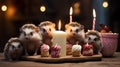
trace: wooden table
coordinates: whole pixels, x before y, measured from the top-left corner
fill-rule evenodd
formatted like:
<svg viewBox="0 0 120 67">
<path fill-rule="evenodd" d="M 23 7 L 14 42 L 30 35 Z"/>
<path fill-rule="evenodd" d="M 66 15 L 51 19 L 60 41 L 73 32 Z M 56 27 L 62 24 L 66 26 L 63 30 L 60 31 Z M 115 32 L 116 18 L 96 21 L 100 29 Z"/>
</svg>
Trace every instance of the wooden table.
<svg viewBox="0 0 120 67">
<path fill-rule="evenodd" d="M 120 67 L 120 52 L 116 52 L 114 56 L 114 57 L 109 58 L 105 58 L 103 57 L 101 61 L 93 61 L 79 62 L 71 62 L 57 63 L 45 63 L 41 62 L 27 61 L 17 61 L 13 62 L 5 61 L 3 55 L 3 53 L 0 53 L 0 67 L 79 67 L 77 66 L 82 67 Z"/>
</svg>

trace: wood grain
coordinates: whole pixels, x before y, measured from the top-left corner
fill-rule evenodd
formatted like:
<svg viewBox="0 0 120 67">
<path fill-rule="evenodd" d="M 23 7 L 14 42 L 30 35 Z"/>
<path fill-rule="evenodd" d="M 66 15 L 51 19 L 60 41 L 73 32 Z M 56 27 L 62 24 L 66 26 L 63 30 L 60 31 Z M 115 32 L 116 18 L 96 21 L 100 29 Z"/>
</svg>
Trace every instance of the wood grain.
<svg viewBox="0 0 120 67">
<path fill-rule="evenodd" d="M 70 62 L 78 61 L 82 61 L 80 62 L 87 61 L 98 61 L 102 60 L 102 55 L 100 54 L 96 55 L 90 56 L 85 56 L 81 55 L 80 57 L 72 57 L 72 55 L 70 55 L 63 57 L 57 58 L 53 58 L 49 56 L 50 57 L 41 57 L 40 55 L 32 56 L 24 56 L 23 55 L 22 60 L 32 61 L 43 62 L 67 62 L 72 61 Z"/>
</svg>

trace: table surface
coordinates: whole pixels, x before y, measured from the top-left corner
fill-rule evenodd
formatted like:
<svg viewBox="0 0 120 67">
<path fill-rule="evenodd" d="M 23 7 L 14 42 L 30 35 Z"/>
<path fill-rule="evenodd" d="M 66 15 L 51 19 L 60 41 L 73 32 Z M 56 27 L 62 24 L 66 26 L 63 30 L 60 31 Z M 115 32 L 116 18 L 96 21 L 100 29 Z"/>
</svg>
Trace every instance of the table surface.
<svg viewBox="0 0 120 67">
<path fill-rule="evenodd" d="M 56 63 L 45 63 L 41 62 L 27 61 L 15 61 L 11 62 L 9 61 L 5 61 L 4 58 L 3 53 L 0 53 L 0 67 L 79 67 L 77 66 L 82 67 L 91 67 L 89 66 L 94 67 L 120 67 L 120 52 L 116 52 L 113 57 L 105 58 L 104 56 L 101 61 L 92 61 L 78 62 L 70 62 Z"/>
</svg>

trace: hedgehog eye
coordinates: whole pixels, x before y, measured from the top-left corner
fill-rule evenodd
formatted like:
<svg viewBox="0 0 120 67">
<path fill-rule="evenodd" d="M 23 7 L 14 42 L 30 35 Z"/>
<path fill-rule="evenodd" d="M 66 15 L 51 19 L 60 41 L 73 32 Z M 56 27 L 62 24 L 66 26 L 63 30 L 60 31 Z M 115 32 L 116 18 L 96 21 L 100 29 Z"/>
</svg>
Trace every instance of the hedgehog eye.
<svg viewBox="0 0 120 67">
<path fill-rule="evenodd" d="M 26 37 L 26 33 L 24 32 L 23 33 Z"/>
<path fill-rule="evenodd" d="M 44 30 L 43 28 L 43 32 L 46 32 L 45 28 Z"/>
<path fill-rule="evenodd" d="M 98 39 L 99 38 L 95 38 L 94 41 L 97 41 Z"/>
<path fill-rule="evenodd" d="M 13 49 L 16 47 L 12 46 L 12 50 Z"/>
<path fill-rule="evenodd" d="M 33 35 L 33 32 L 30 32 L 30 35 Z"/>
<path fill-rule="evenodd" d="M 89 40 L 91 40 L 90 36 L 88 39 Z"/>
<path fill-rule="evenodd" d="M 18 48 L 21 48 L 21 45 L 18 45 Z"/>
<path fill-rule="evenodd" d="M 72 29 L 70 29 L 70 32 L 72 32 Z"/>
<path fill-rule="evenodd" d="M 79 29 L 76 29 L 76 32 L 79 32 Z"/>
<path fill-rule="evenodd" d="M 51 31 L 51 28 L 49 28 L 49 31 Z"/>
</svg>

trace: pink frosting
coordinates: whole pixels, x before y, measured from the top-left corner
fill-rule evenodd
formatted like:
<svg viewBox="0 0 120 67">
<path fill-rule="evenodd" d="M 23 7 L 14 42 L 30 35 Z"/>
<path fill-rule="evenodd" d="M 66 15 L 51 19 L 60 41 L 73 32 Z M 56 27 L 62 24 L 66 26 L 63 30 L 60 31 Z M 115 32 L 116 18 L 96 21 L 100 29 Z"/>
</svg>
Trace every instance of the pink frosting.
<svg viewBox="0 0 120 67">
<path fill-rule="evenodd" d="M 60 53 L 61 47 L 59 45 L 55 45 L 51 47 L 51 56 L 56 58 L 59 57 L 60 57 Z"/>
<path fill-rule="evenodd" d="M 66 48 L 72 48 L 72 44 L 66 44 Z"/>
<path fill-rule="evenodd" d="M 50 48 L 48 45 L 44 44 L 41 46 L 41 51 L 48 51 Z"/>
<path fill-rule="evenodd" d="M 56 50 L 56 51 L 61 49 L 61 47 L 59 45 L 55 45 L 51 47 L 52 50 Z"/>
<path fill-rule="evenodd" d="M 87 43 L 88 44 L 83 45 L 83 55 L 86 56 L 92 56 L 93 54 L 93 46 Z"/>
</svg>

